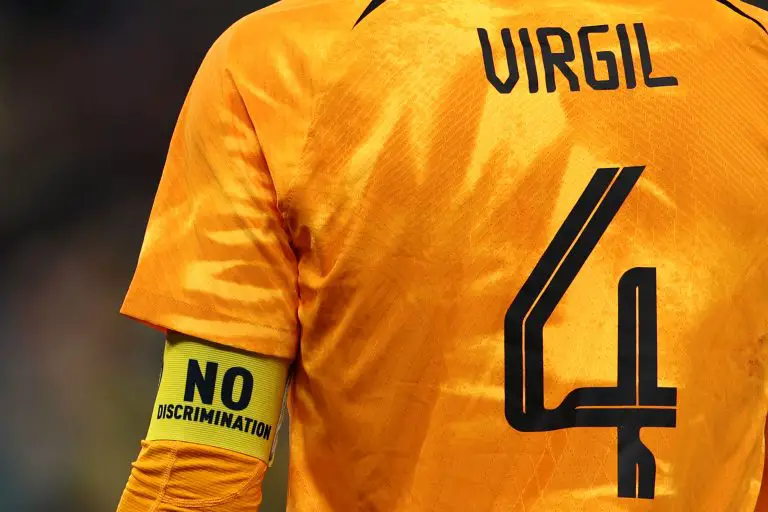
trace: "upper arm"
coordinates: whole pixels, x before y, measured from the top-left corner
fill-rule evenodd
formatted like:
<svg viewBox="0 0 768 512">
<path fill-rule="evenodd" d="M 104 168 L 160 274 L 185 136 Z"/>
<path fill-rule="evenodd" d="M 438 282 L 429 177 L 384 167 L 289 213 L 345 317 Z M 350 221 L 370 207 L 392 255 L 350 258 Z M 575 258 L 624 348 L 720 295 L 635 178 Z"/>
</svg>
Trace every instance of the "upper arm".
<svg viewBox="0 0 768 512">
<path fill-rule="evenodd" d="M 238 74 L 238 59 L 234 39 L 234 29 L 229 29 L 212 47 L 194 80 L 176 126 L 150 218 L 136 271 L 122 309 L 123 313 L 152 325 L 243 349 L 286 358 L 294 358 L 297 342 L 297 263 L 278 203 L 275 186 L 255 124 L 241 89 L 248 86 L 250 96 L 258 96 L 258 86 Z"/>
</svg>

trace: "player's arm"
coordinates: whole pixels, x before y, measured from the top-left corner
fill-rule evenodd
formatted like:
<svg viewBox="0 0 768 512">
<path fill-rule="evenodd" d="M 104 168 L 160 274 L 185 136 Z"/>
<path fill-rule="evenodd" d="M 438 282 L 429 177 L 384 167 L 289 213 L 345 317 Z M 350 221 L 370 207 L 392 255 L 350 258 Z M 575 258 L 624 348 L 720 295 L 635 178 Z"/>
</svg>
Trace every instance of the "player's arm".
<svg viewBox="0 0 768 512">
<path fill-rule="evenodd" d="M 162 375 L 148 433 L 133 468 L 118 508 L 118 512 L 183 512 L 204 509 L 213 512 L 255 511 L 261 501 L 261 483 L 270 461 L 277 434 L 290 361 L 230 348 L 171 332 L 166 343 Z"/>
<path fill-rule="evenodd" d="M 254 48 L 263 34 L 256 30 L 242 32 L 242 25 L 234 25 L 212 46 L 195 78 L 176 127 L 135 272 L 121 312 L 168 334 L 164 370 L 149 432 L 131 472 L 119 512 L 204 510 L 213 512 L 254 510 L 260 501 L 262 479 L 269 460 L 268 452 L 277 432 L 276 416 L 285 388 L 285 373 L 298 348 L 298 265 L 278 199 L 273 171 L 268 167 L 263 145 L 281 140 L 280 155 L 289 154 L 284 120 L 292 120 L 295 103 L 282 98 L 281 74 L 262 80 L 256 74 L 269 74 L 265 65 L 253 61 Z M 257 120 L 263 129 L 257 134 Z"/>
</svg>

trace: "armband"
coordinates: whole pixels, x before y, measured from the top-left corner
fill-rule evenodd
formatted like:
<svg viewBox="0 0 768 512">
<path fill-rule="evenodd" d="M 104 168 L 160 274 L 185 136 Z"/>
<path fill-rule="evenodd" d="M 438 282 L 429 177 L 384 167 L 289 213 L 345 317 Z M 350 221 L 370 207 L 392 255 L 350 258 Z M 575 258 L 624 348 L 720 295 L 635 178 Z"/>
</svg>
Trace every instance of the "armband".
<svg viewBox="0 0 768 512">
<path fill-rule="evenodd" d="M 271 465 L 285 395 L 290 361 L 261 355 L 178 335 L 170 334 L 165 349 L 163 367 L 154 411 L 146 439 L 183 441 L 227 449 L 258 458 Z"/>
</svg>

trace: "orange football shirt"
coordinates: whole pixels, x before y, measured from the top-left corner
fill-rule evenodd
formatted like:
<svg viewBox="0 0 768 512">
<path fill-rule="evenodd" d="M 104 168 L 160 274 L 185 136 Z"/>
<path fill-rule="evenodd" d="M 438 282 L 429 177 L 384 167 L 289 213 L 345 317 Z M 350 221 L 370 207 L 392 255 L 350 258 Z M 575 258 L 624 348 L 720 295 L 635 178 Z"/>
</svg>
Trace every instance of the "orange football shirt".
<svg viewBox="0 0 768 512">
<path fill-rule="evenodd" d="M 285 0 L 238 21 L 213 45 L 192 86 L 174 135 L 136 272 L 122 311 L 148 324 L 252 351 L 296 360 L 290 398 L 290 511 L 747 511 L 753 509 L 762 477 L 768 324 L 768 12 L 739 0 L 490 1 L 482 0 Z"/>
</svg>

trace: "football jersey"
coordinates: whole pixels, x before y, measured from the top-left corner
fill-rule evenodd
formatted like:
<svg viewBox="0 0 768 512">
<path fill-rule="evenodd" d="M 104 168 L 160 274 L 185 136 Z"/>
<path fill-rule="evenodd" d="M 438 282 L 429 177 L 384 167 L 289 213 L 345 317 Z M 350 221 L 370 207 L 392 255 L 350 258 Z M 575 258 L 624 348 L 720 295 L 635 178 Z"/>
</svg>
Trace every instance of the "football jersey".
<svg viewBox="0 0 768 512">
<path fill-rule="evenodd" d="M 136 271 L 122 311 L 146 323 L 237 348 L 295 360 L 290 393 L 290 511 L 675 511 L 753 511 L 762 476 L 768 325 L 768 11 L 740 0 L 493 1 L 489 0 L 284 0 L 238 21 L 213 45 L 195 78 L 175 130 Z"/>
</svg>

